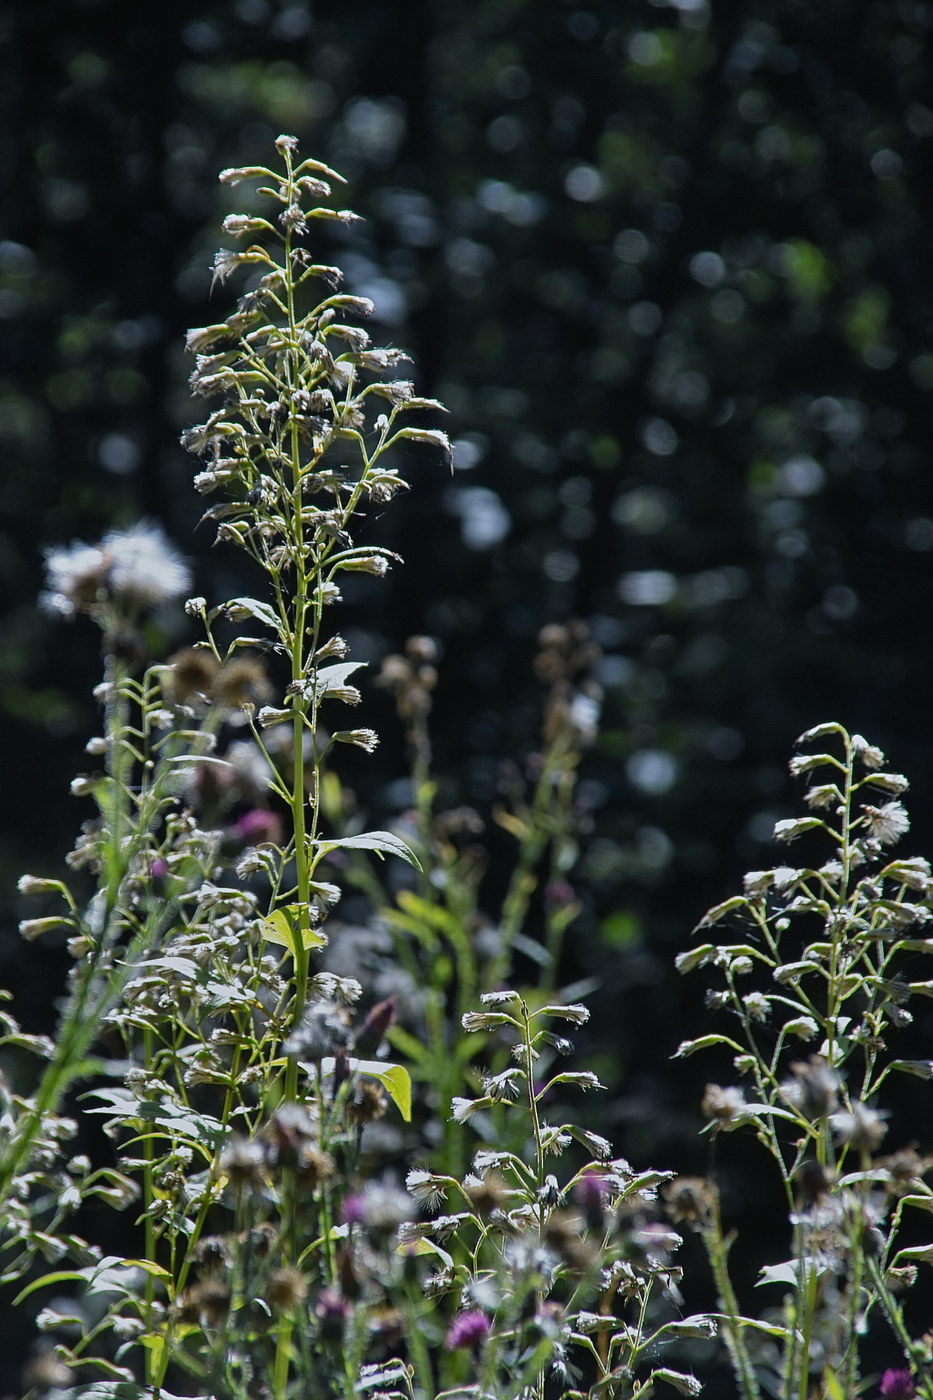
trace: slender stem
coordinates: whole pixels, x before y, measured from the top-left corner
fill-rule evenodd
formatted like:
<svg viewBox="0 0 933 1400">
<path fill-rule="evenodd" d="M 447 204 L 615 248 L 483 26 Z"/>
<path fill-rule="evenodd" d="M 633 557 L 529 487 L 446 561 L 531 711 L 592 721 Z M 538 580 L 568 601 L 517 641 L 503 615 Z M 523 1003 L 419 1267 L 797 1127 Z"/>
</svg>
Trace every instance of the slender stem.
<svg viewBox="0 0 933 1400">
<path fill-rule="evenodd" d="M 722 1311 L 725 1315 L 724 1337 L 736 1377 L 744 1400 L 758 1400 L 760 1392 L 752 1363 L 745 1342 L 740 1320 L 742 1316 L 728 1270 L 728 1248 L 722 1229 L 718 1192 L 710 1181 L 710 1213 L 708 1222 L 703 1226 L 702 1235 L 716 1284 Z"/>
</svg>

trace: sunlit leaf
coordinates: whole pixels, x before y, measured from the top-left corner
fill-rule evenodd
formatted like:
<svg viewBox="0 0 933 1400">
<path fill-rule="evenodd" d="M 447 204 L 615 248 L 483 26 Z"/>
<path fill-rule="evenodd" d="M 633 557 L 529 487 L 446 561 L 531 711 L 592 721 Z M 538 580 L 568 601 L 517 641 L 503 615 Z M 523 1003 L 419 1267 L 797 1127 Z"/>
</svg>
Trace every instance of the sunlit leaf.
<svg viewBox="0 0 933 1400">
<path fill-rule="evenodd" d="M 412 850 L 401 838 L 390 832 L 384 831 L 375 831 L 337 840 L 312 842 L 308 844 L 325 854 L 336 849 L 363 850 L 373 851 L 381 857 L 388 855 L 394 855 L 406 861 L 417 869 L 421 869 L 420 862 Z"/>
<path fill-rule="evenodd" d="M 291 952 L 295 951 L 300 909 L 299 905 L 291 905 L 275 911 L 262 920 L 260 925 L 263 938 L 265 942 L 284 947 Z M 307 925 L 302 931 L 302 942 L 305 949 L 315 950 L 325 947 L 328 941 L 325 934 Z"/>
</svg>

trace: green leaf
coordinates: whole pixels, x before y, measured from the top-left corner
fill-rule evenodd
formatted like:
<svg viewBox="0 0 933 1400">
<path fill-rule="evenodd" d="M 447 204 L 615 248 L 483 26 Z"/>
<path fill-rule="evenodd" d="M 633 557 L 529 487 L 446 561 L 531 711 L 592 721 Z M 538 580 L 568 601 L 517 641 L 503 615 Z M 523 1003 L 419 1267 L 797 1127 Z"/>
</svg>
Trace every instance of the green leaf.
<svg viewBox="0 0 933 1400">
<path fill-rule="evenodd" d="M 27 1285 L 14 1300 L 15 1306 L 36 1290 L 66 1281 L 84 1281 L 88 1294 L 117 1292 L 128 1296 L 135 1292 L 130 1280 L 120 1278 L 119 1271 L 126 1269 L 142 1269 L 156 1277 L 171 1279 L 171 1275 L 161 1266 L 151 1262 L 137 1259 L 124 1259 L 119 1256 L 106 1256 L 94 1264 L 75 1270 L 60 1270 L 49 1273 Z"/>
<path fill-rule="evenodd" d="M 387 1038 L 390 1044 L 406 1056 L 416 1064 L 421 1065 L 429 1064 L 431 1060 L 431 1054 L 425 1045 L 409 1032 L 402 1027 L 392 1026 L 387 1033 Z"/>
<path fill-rule="evenodd" d="M 685 1058 L 700 1050 L 706 1049 L 723 1043 L 739 1053 L 743 1053 L 741 1046 L 727 1036 L 718 1034 L 709 1034 L 696 1039 L 682 1042 L 671 1058 Z"/>
<path fill-rule="evenodd" d="M 406 1256 L 418 1256 L 431 1255 L 440 1259 L 445 1266 L 452 1269 L 454 1265 L 454 1259 L 444 1249 L 432 1240 L 425 1238 L 421 1238 L 413 1241 L 397 1245 L 394 1253 Z"/>
<path fill-rule="evenodd" d="M 906 1248 L 899 1251 L 893 1262 L 895 1267 L 899 1265 L 901 1261 L 933 1263 L 933 1243 L 925 1246 L 918 1246 Z"/>
<path fill-rule="evenodd" d="M 125 1124 L 150 1123 L 162 1129 L 165 1137 L 185 1137 L 207 1156 L 209 1147 L 218 1147 L 227 1135 L 223 1125 L 215 1118 L 200 1114 L 182 1105 L 166 1101 L 139 1100 L 131 1091 L 124 1088 L 88 1090 L 81 1098 L 95 1097 L 101 1100 L 105 1106 L 85 1110 L 91 1114 L 109 1114 L 113 1121 Z"/>
<path fill-rule="evenodd" d="M 335 849 L 370 850 L 375 852 L 380 856 L 393 855 L 403 859 L 420 871 L 421 867 L 419 860 L 407 844 L 395 834 L 385 831 L 376 831 L 331 841 L 313 841 L 308 844 L 326 854 Z"/>
<path fill-rule="evenodd" d="M 792 1259 L 783 1263 L 764 1267 L 759 1270 L 759 1277 L 755 1286 L 757 1287 L 770 1283 L 781 1283 L 796 1287 L 802 1267 L 806 1279 L 814 1269 L 817 1277 L 827 1272 L 828 1265 L 819 1261 L 809 1260 Z"/>
<path fill-rule="evenodd" d="M 239 614 L 245 614 L 259 620 L 276 632 L 281 629 L 281 621 L 271 606 L 258 600 L 248 597 L 238 597 L 227 602 L 224 606 L 224 611 L 236 621 Z"/>
<path fill-rule="evenodd" d="M 400 890 L 396 896 L 398 907 L 411 917 L 448 936 L 453 940 L 463 933 L 462 925 L 445 906 L 428 901 L 409 890 Z M 386 911 L 390 914 L 395 911 Z"/>
<path fill-rule="evenodd" d="M 708 910 L 697 926 L 697 930 L 713 925 L 730 913 L 748 907 L 750 901 L 745 896 L 734 896 Z"/>
<path fill-rule="evenodd" d="M 261 930 L 264 941 L 283 947 L 294 953 L 299 922 L 300 905 L 294 904 L 277 910 L 262 920 Z M 309 926 L 302 931 L 302 942 L 305 949 L 315 950 L 327 946 L 327 936 Z"/>
<path fill-rule="evenodd" d="M 363 1060 L 349 1058 L 349 1065 L 351 1072 L 366 1075 L 379 1081 L 396 1105 L 405 1122 L 411 1122 L 411 1081 L 408 1071 L 402 1066 L 383 1061 Z M 321 1060 L 321 1072 L 326 1075 L 334 1072 L 336 1061 L 332 1056 Z"/>
<path fill-rule="evenodd" d="M 357 671 L 369 663 L 358 661 L 356 662 L 341 662 L 319 668 L 314 675 L 314 686 L 318 698 L 324 698 L 333 690 L 345 687 L 350 677 Z"/>
<path fill-rule="evenodd" d="M 823 1374 L 823 1384 L 826 1400 L 846 1400 L 842 1387 L 835 1373 L 829 1367 L 825 1367 Z"/>
</svg>

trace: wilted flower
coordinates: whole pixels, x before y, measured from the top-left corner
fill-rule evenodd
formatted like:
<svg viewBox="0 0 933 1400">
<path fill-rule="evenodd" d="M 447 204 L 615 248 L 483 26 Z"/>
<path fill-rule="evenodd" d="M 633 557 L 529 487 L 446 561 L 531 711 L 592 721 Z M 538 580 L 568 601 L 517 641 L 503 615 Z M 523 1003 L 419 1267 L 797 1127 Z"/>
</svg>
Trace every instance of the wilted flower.
<svg viewBox="0 0 933 1400">
<path fill-rule="evenodd" d="M 885 1114 L 859 1101 L 854 1101 L 851 1110 L 834 1113 L 830 1118 L 830 1123 L 839 1141 L 851 1145 L 860 1152 L 872 1152 L 879 1146 L 887 1131 L 884 1121 Z"/>
<path fill-rule="evenodd" d="M 260 1183 L 263 1179 L 265 1170 L 265 1151 L 261 1143 L 240 1137 L 233 1137 L 223 1150 L 220 1160 L 221 1169 L 236 1186 Z"/>
<path fill-rule="evenodd" d="M 696 1177 L 677 1177 L 662 1189 L 668 1211 L 674 1221 L 683 1222 L 694 1228 L 702 1226 L 708 1219 L 714 1203 L 714 1196 L 709 1184 L 705 1179 Z"/>
<path fill-rule="evenodd" d="M 315 1061 L 334 1056 L 350 1047 L 353 1037 L 344 1011 L 334 1002 L 322 1001 L 313 1003 L 307 1009 L 301 1023 L 286 1040 L 284 1047 L 285 1053 L 302 1059 Z"/>
<path fill-rule="evenodd" d="M 184 595 L 191 585 L 190 571 L 157 525 L 142 522 L 129 530 L 108 532 L 101 543 L 91 546 L 75 540 L 69 548 L 51 550 L 46 553 L 46 570 L 50 590 L 41 599 L 42 605 L 67 617 L 81 611 L 89 612 L 105 593 L 135 607 L 150 608 Z"/>
<path fill-rule="evenodd" d="M 405 1184 L 408 1191 L 417 1201 L 431 1211 L 435 1210 L 445 1198 L 448 1183 L 442 1178 L 436 1176 L 424 1168 L 413 1168 L 408 1173 Z"/>
<path fill-rule="evenodd" d="M 822 1056 L 811 1056 L 810 1061 L 794 1063 L 790 1067 L 793 1080 L 787 1081 L 779 1087 L 788 1103 L 799 1109 L 806 1118 L 813 1121 L 823 1118 L 835 1108 L 837 1101 L 838 1077 Z"/>
<path fill-rule="evenodd" d="M 241 656 L 227 662 L 221 667 L 214 680 L 213 691 L 215 698 L 226 707 L 236 709 L 249 704 L 260 704 L 269 698 L 271 689 L 265 669 L 261 661 L 256 656 Z"/>
<path fill-rule="evenodd" d="M 266 1284 L 265 1295 L 274 1313 L 288 1313 L 294 1310 L 304 1299 L 307 1293 L 308 1280 L 301 1270 L 291 1266 L 271 1270 Z"/>
<path fill-rule="evenodd" d="M 851 737 L 852 750 L 861 760 L 865 767 L 871 769 L 878 769 L 885 763 L 885 756 L 881 749 L 871 744 L 862 736 L 854 733 Z"/>
<path fill-rule="evenodd" d="M 736 1126 L 746 1118 L 746 1101 L 742 1090 L 737 1087 L 725 1087 L 710 1083 L 706 1087 L 701 1107 L 706 1117 L 712 1121 L 716 1128 L 730 1128 Z"/>
</svg>

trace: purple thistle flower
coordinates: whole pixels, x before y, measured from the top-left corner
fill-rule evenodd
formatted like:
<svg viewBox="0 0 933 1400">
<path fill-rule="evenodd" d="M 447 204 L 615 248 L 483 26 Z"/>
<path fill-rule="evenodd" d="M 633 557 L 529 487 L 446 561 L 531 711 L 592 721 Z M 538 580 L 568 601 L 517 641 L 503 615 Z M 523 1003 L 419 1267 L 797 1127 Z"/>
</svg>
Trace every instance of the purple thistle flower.
<svg viewBox="0 0 933 1400">
<path fill-rule="evenodd" d="M 476 1349 L 484 1342 L 491 1332 L 491 1321 L 485 1313 L 478 1310 L 467 1310 L 456 1315 L 452 1321 L 445 1339 L 445 1347 L 449 1350 L 463 1349 L 467 1348 Z"/>
<path fill-rule="evenodd" d="M 366 1216 L 366 1198 L 362 1192 L 356 1192 L 347 1197 L 343 1202 L 341 1217 L 344 1224 L 355 1225 L 364 1223 Z"/>
<path fill-rule="evenodd" d="M 282 820 L 276 813 L 264 809 L 252 808 L 239 817 L 234 826 L 235 835 L 245 842 L 256 843 L 261 841 L 280 842 L 282 838 Z"/>
<path fill-rule="evenodd" d="M 883 1372 L 880 1385 L 880 1395 L 886 1400 L 912 1400 L 916 1394 L 916 1390 L 911 1372 L 906 1369 L 888 1369 Z"/>
</svg>

